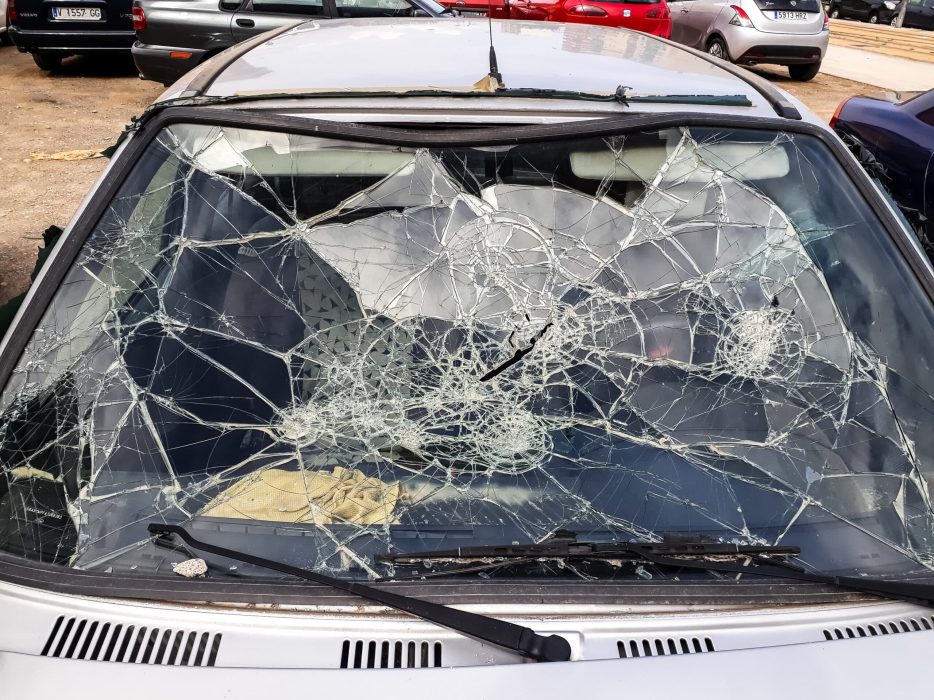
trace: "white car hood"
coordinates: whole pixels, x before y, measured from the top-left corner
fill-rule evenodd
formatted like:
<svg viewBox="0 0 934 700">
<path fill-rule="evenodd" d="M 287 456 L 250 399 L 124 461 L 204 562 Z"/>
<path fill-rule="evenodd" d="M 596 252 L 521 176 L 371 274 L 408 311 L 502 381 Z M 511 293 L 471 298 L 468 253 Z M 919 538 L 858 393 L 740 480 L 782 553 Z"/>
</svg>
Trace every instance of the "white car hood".
<svg viewBox="0 0 934 700">
<path fill-rule="evenodd" d="M 119 664 L 56 659 L 12 653 L 0 653 L 0 675 L 4 699 L 41 700 L 62 696 L 65 684 L 69 700 L 124 698 L 163 700 L 170 697 L 252 700 L 259 698 L 347 698 L 362 695 L 383 699 L 420 697 L 473 700 L 507 697 L 511 700 L 576 697 L 585 693 L 591 697 L 642 697 L 786 700 L 790 697 L 835 700 L 930 697 L 931 677 L 922 670 L 928 667 L 934 647 L 934 631 L 925 633 L 857 639 L 703 655 L 460 668 L 368 670 L 249 669 L 201 668 Z"/>
</svg>

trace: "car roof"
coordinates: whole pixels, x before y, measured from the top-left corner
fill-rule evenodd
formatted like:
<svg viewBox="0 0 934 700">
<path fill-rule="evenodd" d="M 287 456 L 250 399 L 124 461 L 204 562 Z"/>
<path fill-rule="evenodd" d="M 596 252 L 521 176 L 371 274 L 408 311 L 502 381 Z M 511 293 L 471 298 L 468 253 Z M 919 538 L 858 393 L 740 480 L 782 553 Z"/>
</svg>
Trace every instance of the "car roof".
<svg viewBox="0 0 934 700">
<path fill-rule="evenodd" d="M 200 82 L 199 95 L 221 97 L 256 94 L 336 92 L 355 93 L 442 89 L 468 90 L 490 72 L 489 51 L 491 34 L 504 84 L 511 89 L 536 89 L 612 95 L 622 85 L 628 95 L 658 95 L 723 97 L 744 98 L 742 106 L 700 104 L 687 100 L 664 104 L 639 104 L 633 111 L 700 111 L 776 117 L 776 106 L 737 69 L 647 34 L 623 29 L 589 25 L 476 18 L 311 20 L 229 50 L 194 72 L 162 96 L 162 100 L 185 94 L 185 87 Z M 805 111 L 801 104 L 770 86 L 774 94 Z M 614 104 L 605 108 L 619 111 L 622 105 Z"/>
</svg>

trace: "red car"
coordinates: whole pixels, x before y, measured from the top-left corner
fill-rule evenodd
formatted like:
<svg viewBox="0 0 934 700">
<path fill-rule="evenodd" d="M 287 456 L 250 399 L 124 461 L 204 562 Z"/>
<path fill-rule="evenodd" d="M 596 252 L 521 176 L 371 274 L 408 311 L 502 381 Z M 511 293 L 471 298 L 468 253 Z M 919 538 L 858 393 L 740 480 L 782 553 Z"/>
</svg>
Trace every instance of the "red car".
<svg viewBox="0 0 934 700">
<path fill-rule="evenodd" d="M 581 23 L 630 28 L 669 39 L 671 31 L 671 22 L 669 9 L 665 0 L 445 0 L 439 0 L 442 4 L 465 13 L 489 14 L 494 18 Z"/>
</svg>

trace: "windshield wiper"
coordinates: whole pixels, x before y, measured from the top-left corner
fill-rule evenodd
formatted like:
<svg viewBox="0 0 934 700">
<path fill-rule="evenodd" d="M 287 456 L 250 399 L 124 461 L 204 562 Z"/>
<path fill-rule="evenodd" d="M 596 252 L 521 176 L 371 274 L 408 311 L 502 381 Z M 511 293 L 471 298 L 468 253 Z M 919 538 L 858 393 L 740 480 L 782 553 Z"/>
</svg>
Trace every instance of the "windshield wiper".
<svg viewBox="0 0 934 700">
<path fill-rule="evenodd" d="M 625 559 L 636 561 L 667 557 L 745 557 L 761 555 L 780 556 L 793 556 L 800 553 L 800 549 L 796 547 L 765 545 L 738 545 L 679 538 L 660 542 L 615 541 L 611 542 L 578 542 L 576 533 L 560 530 L 545 542 L 534 544 L 488 545 L 461 547 L 455 549 L 410 553 L 400 553 L 376 556 L 377 560 L 398 563 L 409 563 L 444 559 L 462 561 L 496 558 L 511 559 Z"/>
<path fill-rule="evenodd" d="M 799 547 L 715 543 L 701 540 L 681 539 L 659 542 L 620 541 L 606 543 L 577 541 L 575 532 L 560 531 L 552 538 L 540 544 L 479 546 L 411 553 L 400 553 L 376 556 L 378 561 L 400 564 L 437 561 L 542 560 L 576 560 L 583 561 L 608 560 L 649 563 L 670 568 L 686 568 L 724 573 L 734 573 L 806 581 L 934 607 L 934 584 L 839 576 L 810 572 L 774 557 L 794 556 L 800 554 Z"/>
<path fill-rule="evenodd" d="M 572 650 L 566 639 L 557 635 L 543 636 L 526 627 L 493 618 L 406 596 L 400 595 L 351 581 L 322 574 L 198 540 L 180 525 L 148 524 L 149 534 L 162 536 L 176 535 L 192 548 L 335 588 L 410 614 L 425 620 L 539 661 L 568 661 Z"/>
</svg>

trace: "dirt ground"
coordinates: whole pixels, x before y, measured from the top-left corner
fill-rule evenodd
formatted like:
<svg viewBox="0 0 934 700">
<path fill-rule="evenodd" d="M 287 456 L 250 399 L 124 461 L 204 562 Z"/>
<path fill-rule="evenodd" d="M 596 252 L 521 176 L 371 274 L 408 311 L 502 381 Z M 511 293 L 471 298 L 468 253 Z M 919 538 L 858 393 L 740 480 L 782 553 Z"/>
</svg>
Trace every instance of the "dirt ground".
<svg viewBox="0 0 934 700">
<path fill-rule="evenodd" d="M 0 180 L 0 304 L 27 288 L 43 230 L 54 223 L 64 227 L 108 161 L 103 158 L 79 160 L 32 160 L 32 154 L 104 148 L 112 143 L 133 115 L 138 115 L 163 90 L 160 85 L 138 79 L 130 57 L 68 58 L 60 71 L 50 76 L 37 68 L 29 55 L 19 53 L 12 47 L 0 47 L 0 164 L 3 176 Z M 790 81 L 786 71 L 777 68 L 757 71 L 799 97 L 824 119 L 828 119 L 842 98 L 857 93 L 874 94 L 880 91 L 858 83 L 823 75 L 806 84 Z"/>
<path fill-rule="evenodd" d="M 31 154 L 105 148 L 112 143 L 133 115 L 138 115 L 163 89 L 161 85 L 140 80 L 129 56 L 109 56 L 92 60 L 81 57 L 67 59 L 60 72 L 50 75 L 38 69 L 29 55 L 19 53 L 14 47 L 4 46 L 0 48 L 0 197 L 0 303 L 27 288 L 43 230 L 54 223 L 64 227 L 107 163 L 105 158 L 71 161 L 30 161 Z"/>
</svg>

